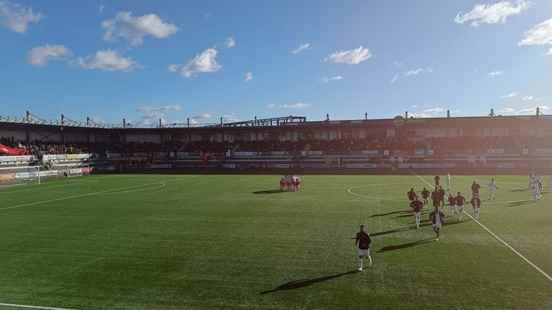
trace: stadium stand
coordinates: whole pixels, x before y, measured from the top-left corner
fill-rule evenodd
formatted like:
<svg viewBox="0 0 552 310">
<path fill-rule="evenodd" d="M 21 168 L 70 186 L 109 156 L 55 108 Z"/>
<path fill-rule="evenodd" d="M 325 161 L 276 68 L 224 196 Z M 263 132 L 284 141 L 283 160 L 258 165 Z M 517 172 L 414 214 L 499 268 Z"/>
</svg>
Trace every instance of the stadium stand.
<svg viewBox="0 0 552 310">
<path fill-rule="evenodd" d="M 431 173 L 442 170 L 458 173 L 494 173 L 498 170 L 505 173 L 525 173 L 533 169 L 552 171 L 552 117 L 541 115 L 527 116 L 453 117 L 437 118 L 407 118 L 399 116 L 392 119 L 373 119 L 334 121 L 308 121 L 303 117 L 289 117 L 200 126 L 161 125 L 155 128 L 137 128 L 124 125 L 100 127 L 92 123 L 34 121 L 29 117 L 20 121 L 0 121 L 0 155 L 27 155 L 29 162 L 22 164 L 23 157 L 8 158 L 2 156 L 2 165 L 38 165 L 45 169 L 53 169 L 67 173 L 67 169 L 82 169 L 91 167 L 99 171 L 198 171 L 274 171 L 289 169 L 313 172 L 407 173 L 411 169 Z"/>
</svg>

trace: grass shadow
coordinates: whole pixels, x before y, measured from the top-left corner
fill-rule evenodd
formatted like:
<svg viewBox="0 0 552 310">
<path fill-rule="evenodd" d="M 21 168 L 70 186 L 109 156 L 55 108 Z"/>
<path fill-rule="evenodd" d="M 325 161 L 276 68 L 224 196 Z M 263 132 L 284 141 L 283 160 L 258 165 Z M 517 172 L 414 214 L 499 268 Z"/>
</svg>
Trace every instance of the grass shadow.
<svg viewBox="0 0 552 310">
<path fill-rule="evenodd" d="M 507 207 L 516 207 L 523 206 L 536 203 L 536 201 L 531 199 L 532 200 L 525 200 L 509 202 L 507 205 Z"/>
<path fill-rule="evenodd" d="M 384 247 L 377 251 L 377 253 L 381 253 L 391 251 L 399 250 L 412 247 L 419 246 L 421 245 L 430 243 L 437 239 L 434 238 L 426 238 L 428 239 L 424 239 L 412 242 L 405 243 L 397 245 L 393 245 Z"/>
<path fill-rule="evenodd" d="M 285 290 L 290 290 L 297 289 L 309 286 L 318 283 L 334 279 L 348 275 L 357 273 L 360 271 L 354 270 L 349 271 L 332 275 L 315 278 L 309 279 L 304 279 L 292 281 L 283 284 L 271 290 L 260 292 L 261 295 L 272 293 Z"/>
<path fill-rule="evenodd" d="M 388 212 L 386 213 L 374 214 L 369 217 L 380 217 L 389 215 L 398 214 L 411 213 L 411 210 L 397 210 L 395 211 Z"/>
<path fill-rule="evenodd" d="M 283 193 L 286 191 L 282 191 L 278 189 L 273 189 L 275 190 L 268 190 L 256 191 L 252 193 L 254 194 L 276 194 Z"/>
</svg>

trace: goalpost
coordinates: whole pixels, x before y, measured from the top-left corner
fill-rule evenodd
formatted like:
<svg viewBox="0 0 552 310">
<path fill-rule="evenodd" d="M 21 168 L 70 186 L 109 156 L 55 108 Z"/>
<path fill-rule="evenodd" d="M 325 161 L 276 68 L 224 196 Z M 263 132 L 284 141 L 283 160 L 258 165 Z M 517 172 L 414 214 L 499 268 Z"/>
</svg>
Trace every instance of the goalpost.
<svg viewBox="0 0 552 310">
<path fill-rule="evenodd" d="M 15 166 L 11 167 L 0 167 L 0 185 L 8 185 L 27 184 L 34 183 L 41 184 L 41 166 Z"/>
</svg>

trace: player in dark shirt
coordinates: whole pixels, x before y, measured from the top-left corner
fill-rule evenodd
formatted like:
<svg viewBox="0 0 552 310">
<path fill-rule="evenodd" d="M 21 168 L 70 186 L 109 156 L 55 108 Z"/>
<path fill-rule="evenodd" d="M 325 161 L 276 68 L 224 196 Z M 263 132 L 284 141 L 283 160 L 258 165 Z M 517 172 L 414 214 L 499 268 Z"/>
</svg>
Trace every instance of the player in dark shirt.
<svg viewBox="0 0 552 310">
<path fill-rule="evenodd" d="M 359 266 L 358 270 L 363 272 L 363 260 L 366 256 L 369 261 L 369 266 L 372 266 L 372 258 L 370 254 L 371 239 L 368 233 L 364 231 L 364 225 L 360 225 L 360 231 L 356 235 L 355 240 L 355 244 L 357 247 L 357 251 L 359 259 Z"/>
<path fill-rule="evenodd" d="M 428 203 L 428 199 L 430 195 L 430 192 L 424 187 L 421 193 L 422 195 L 422 197 L 424 205 Z"/>
<path fill-rule="evenodd" d="M 440 195 L 438 189 L 439 188 L 435 188 L 435 189 L 431 194 L 431 198 L 434 207 L 440 207 Z"/>
<path fill-rule="evenodd" d="M 463 209 L 465 202 L 465 197 L 461 195 L 461 192 L 457 192 L 457 196 L 455 198 L 455 202 L 457 211 L 459 216 L 458 220 L 461 221 L 463 216 Z"/>
<path fill-rule="evenodd" d="M 414 192 L 414 188 L 411 188 L 410 191 L 407 192 L 407 196 L 409 200 L 410 201 L 414 201 L 417 197 L 417 195 L 415 191 Z"/>
<path fill-rule="evenodd" d="M 413 210 L 415 217 L 416 227 L 418 230 L 420 225 L 421 219 L 421 211 L 423 208 L 423 203 L 416 197 L 410 204 L 410 206 Z"/>
<path fill-rule="evenodd" d="M 449 192 L 448 201 L 448 205 L 449 213 L 456 213 L 456 207 L 455 209 L 456 204 L 455 201 L 455 197 L 450 193 Z"/>
<path fill-rule="evenodd" d="M 438 175 L 434 177 L 435 185 L 436 187 L 440 186 L 440 175 L 439 177 Z"/>
</svg>

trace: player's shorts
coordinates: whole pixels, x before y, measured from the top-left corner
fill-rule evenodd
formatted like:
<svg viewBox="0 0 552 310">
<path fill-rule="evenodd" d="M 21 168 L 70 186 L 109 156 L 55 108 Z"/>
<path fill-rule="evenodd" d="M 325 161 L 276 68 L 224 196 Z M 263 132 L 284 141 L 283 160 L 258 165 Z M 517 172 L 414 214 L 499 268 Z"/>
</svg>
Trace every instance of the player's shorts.
<svg viewBox="0 0 552 310">
<path fill-rule="evenodd" d="M 462 212 L 464 207 L 463 205 L 461 206 L 456 206 L 456 209 L 460 212 Z"/>
<path fill-rule="evenodd" d="M 370 256 L 370 249 L 363 249 L 357 248 L 357 252 L 359 257 L 365 257 Z"/>
<path fill-rule="evenodd" d="M 472 197 L 473 196 L 472 198 L 476 198 L 480 198 L 480 197 L 479 193 L 472 193 Z"/>
</svg>

